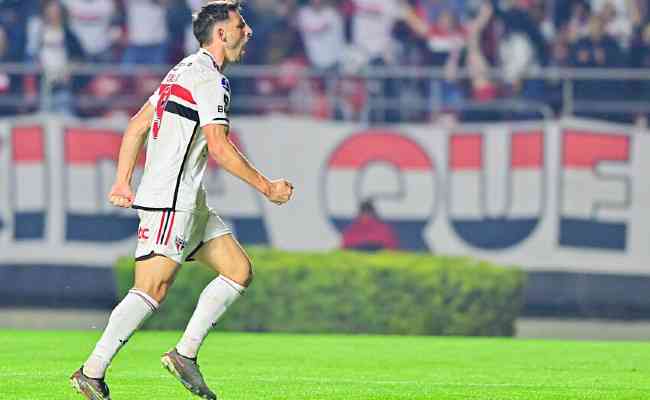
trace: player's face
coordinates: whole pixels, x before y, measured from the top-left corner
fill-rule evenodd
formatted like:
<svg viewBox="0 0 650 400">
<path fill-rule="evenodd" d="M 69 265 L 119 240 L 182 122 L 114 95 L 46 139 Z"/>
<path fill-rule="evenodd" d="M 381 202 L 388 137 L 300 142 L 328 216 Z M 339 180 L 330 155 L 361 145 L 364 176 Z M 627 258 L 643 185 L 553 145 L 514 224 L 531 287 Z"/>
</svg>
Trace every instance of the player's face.
<svg viewBox="0 0 650 400">
<path fill-rule="evenodd" d="M 227 56 L 230 62 L 239 62 L 245 52 L 246 45 L 252 36 L 252 29 L 247 24 L 243 17 L 238 12 L 230 12 L 230 19 L 227 26 L 227 37 L 226 50 Z"/>
</svg>

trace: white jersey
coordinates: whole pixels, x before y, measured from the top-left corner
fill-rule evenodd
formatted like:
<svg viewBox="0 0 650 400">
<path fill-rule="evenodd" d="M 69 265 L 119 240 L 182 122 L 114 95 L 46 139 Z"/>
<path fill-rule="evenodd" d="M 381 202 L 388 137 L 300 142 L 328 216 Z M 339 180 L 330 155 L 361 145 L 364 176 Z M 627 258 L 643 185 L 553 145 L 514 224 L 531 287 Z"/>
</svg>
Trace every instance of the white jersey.
<svg viewBox="0 0 650 400">
<path fill-rule="evenodd" d="M 372 58 L 378 57 L 382 56 L 393 43 L 392 30 L 394 26 L 405 13 L 405 8 L 401 0 L 354 0 L 355 10 L 352 33 L 352 43 L 364 50 Z"/>
<path fill-rule="evenodd" d="M 155 111 L 148 139 L 144 173 L 135 198 L 133 208 L 148 210 L 194 210 L 205 194 L 203 179 L 207 163 L 207 142 L 201 131 L 202 127 L 211 124 L 229 125 L 230 86 L 228 80 L 220 71 L 213 57 L 204 48 L 185 58 L 168 73 L 158 89 L 149 100 Z"/>
<path fill-rule="evenodd" d="M 156 2 L 149 0 L 127 0 L 124 5 L 126 9 L 128 40 L 129 44 L 139 46 L 157 45 L 163 43 L 167 37 L 166 11 L 164 6 Z M 142 22 L 147 20 L 147 24 Z"/>
<path fill-rule="evenodd" d="M 62 2 L 65 7 L 69 15 L 70 27 L 72 31 L 77 37 L 86 54 L 95 55 L 105 52 L 110 48 L 112 41 L 110 33 L 111 27 L 111 21 L 116 11 L 115 2 L 112 0 L 63 0 Z"/>
<path fill-rule="evenodd" d="M 297 17 L 300 30 L 306 50 L 309 59 L 313 65 L 319 68 L 327 68 L 337 65 L 341 60 L 341 50 L 345 45 L 344 26 L 342 17 L 334 8 L 329 6 L 318 9 L 308 6 L 304 6 L 299 11 Z"/>
</svg>

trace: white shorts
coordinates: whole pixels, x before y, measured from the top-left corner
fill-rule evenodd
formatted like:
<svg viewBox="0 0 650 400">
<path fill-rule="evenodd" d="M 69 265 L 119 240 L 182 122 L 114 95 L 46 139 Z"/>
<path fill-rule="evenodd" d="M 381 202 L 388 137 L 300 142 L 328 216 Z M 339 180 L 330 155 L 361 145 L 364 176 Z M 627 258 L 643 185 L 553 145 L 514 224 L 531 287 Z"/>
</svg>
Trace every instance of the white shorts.
<svg viewBox="0 0 650 400">
<path fill-rule="evenodd" d="M 136 261 L 141 261 L 156 255 L 163 255 L 179 263 L 187 260 L 191 261 L 193 256 L 203 243 L 220 236 L 231 233 L 230 229 L 214 211 L 206 206 L 202 206 L 192 211 L 154 211 L 138 210 L 140 221 L 138 232 L 138 242 L 135 254 Z"/>
</svg>

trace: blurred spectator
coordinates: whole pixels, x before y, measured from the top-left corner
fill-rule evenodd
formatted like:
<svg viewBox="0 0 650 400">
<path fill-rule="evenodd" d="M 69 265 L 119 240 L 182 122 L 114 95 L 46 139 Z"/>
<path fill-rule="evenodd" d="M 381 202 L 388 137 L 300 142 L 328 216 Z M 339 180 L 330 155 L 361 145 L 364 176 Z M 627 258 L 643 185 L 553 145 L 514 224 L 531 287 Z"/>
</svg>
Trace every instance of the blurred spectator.
<svg viewBox="0 0 650 400">
<path fill-rule="evenodd" d="M 617 41 L 605 32 L 605 23 L 601 16 L 592 16 L 590 23 L 590 32 L 589 36 L 578 41 L 572 48 L 572 65 L 580 68 L 610 68 L 624 66 L 623 54 Z M 610 80 L 578 80 L 575 84 L 575 96 L 577 100 L 619 100 L 624 94 L 622 82 Z M 617 115 L 587 111 L 577 113 L 587 117 L 601 118 L 603 117 L 615 120 L 621 115 Z"/>
<path fill-rule="evenodd" d="M 438 14 L 438 16 L 433 25 L 431 25 L 427 34 L 427 40 L 428 46 L 431 52 L 431 64 L 437 66 L 441 66 L 445 64 L 449 55 L 452 51 L 459 52 L 465 47 L 466 37 L 466 33 L 464 27 L 460 25 L 459 19 L 451 10 L 443 9 Z"/>
<path fill-rule="evenodd" d="M 541 65 L 546 65 L 547 59 L 547 50 L 545 40 L 539 25 L 539 21 L 536 21 L 533 13 L 534 9 L 531 7 L 532 1 L 520 0 L 514 1 L 512 6 L 508 8 L 497 7 L 493 4 L 495 15 L 501 22 L 506 35 L 512 35 L 523 34 L 528 42 L 533 48 L 537 62 Z M 492 0 L 494 4 L 498 2 L 496 0 Z"/>
<path fill-rule="evenodd" d="M 351 16 L 352 30 L 350 51 L 346 56 L 346 66 L 349 71 L 356 72 L 369 66 L 374 67 L 381 67 L 395 65 L 399 61 L 398 52 L 398 42 L 394 39 L 393 30 L 398 22 L 404 20 L 409 23 L 413 22 L 412 11 L 405 2 L 398 0 L 352 0 Z M 395 79 L 387 78 L 370 80 L 366 86 L 369 92 L 370 105 L 369 120 L 376 122 L 398 122 L 400 118 L 397 102 L 391 99 L 399 99 L 399 82 Z"/>
<path fill-rule="evenodd" d="M 483 34 L 491 20 L 493 15 L 493 8 L 489 3 L 485 3 L 481 6 L 478 14 L 468 25 L 466 65 L 469 76 L 469 100 L 476 105 L 465 110 L 461 114 L 461 120 L 466 121 L 482 121 L 499 119 L 500 114 L 491 110 L 480 109 L 476 107 L 497 99 L 500 94 L 500 88 L 491 75 L 489 62 L 484 54 L 481 44 L 481 39 Z M 447 73 L 448 81 L 455 79 L 456 75 L 457 62 L 452 64 L 454 58 L 450 58 L 450 62 L 447 66 Z"/>
<path fill-rule="evenodd" d="M 36 2 L 32 0 L 0 0 L 0 26 L 3 30 L 7 42 L 4 56 L 6 61 L 15 62 L 20 62 L 24 60 L 27 40 L 27 33 L 26 29 L 28 19 L 33 12 L 37 9 Z"/>
<path fill-rule="evenodd" d="M 434 108 L 454 117 L 471 102 L 487 102 L 500 98 L 515 97 L 542 101 L 558 110 L 564 97 L 560 80 L 530 79 L 528 74 L 543 66 L 590 68 L 634 67 L 650 68 L 647 60 L 650 32 L 646 33 L 650 0 L 251 0 L 244 2 L 244 16 L 255 32 L 255 38 L 249 45 L 245 63 L 275 65 L 293 75 L 288 77 L 265 76 L 230 80 L 245 95 L 267 94 L 281 97 L 270 109 L 286 112 L 303 112 L 317 117 L 358 118 L 380 123 L 426 119 Z M 69 112 L 71 89 L 77 94 L 102 95 L 107 105 L 111 96 L 124 90 L 131 97 L 140 97 L 140 77 L 128 79 L 118 76 L 80 76 L 70 80 L 67 66 L 73 61 L 113 62 L 120 49 L 115 45 L 125 45 L 120 59 L 125 65 L 175 62 L 186 52 L 194 52 L 198 47 L 191 28 L 191 13 L 210 0 L 0 0 L 0 26 L 5 44 L 2 59 L 7 62 L 31 61 L 43 66 L 47 79 L 39 81 L 52 86 L 56 100 L 40 108 Z M 614 100 L 623 93 L 621 82 L 577 80 L 574 84 L 576 99 Z M 0 90 L 16 90 L 26 99 L 38 100 L 39 77 L 6 76 L 0 78 Z M 405 65 L 443 67 L 444 76 L 436 79 L 393 77 Z M 367 67 L 389 72 L 389 77 L 364 78 L 340 77 L 339 70 L 351 73 L 363 72 Z M 644 98 L 650 90 L 643 81 L 627 85 L 629 97 Z M 326 79 L 303 79 L 308 66 L 324 72 Z M 491 75 L 491 67 L 503 74 L 503 81 Z M 461 76 L 459 72 L 466 68 L 469 76 Z M 39 2 L 42 6 L 41 14 L 36 15 Z M 499 118 L 513 117 L 501 113 Z M 249 111 L 260 111 L 254 105 Z"/>
<path fill-rule="evenodd" d="M 543 38 L 546 44 L 556 39 L 557 31 L 554 21 L 553 22 L 551 7 L 548 3 L 540 1 L 535 1 L 529 8 L 528 12 L 533 20 L 538 26 Z"/>
<path fill-rule="evenodd" d="M 573 47 L 572 52 L 572 64 L 577 67 L 594 67 L 598 68 L 617 67 L 622 59 L 622 53 L 619 45 L 615 39 L 605 32 L 604 20 L 599 16 L 593 16 L 590 21 L 589 30 L 589 36 L 577 41 Z"/>
<path fill-rule="evenodd" d="M 184 41 L 183 50 L 185 55 L 191 54 L 195 52 L 199 49 L 199 44 L 194 35 L 190 24 L 184 32 Z"/>
<path fill-rule="evenodd" d="M 175 30 L 173 27 L 182 24 L 184 25 L 184 52 L 186 56 L 195 52 L 199 49 L 199 45 L 193 33 L 192 26 L 192 15 L 200 10 L 201 6 L 206 2 L 203 0 L 176 0 L 176 6 L 173 12 L 170 11 L 168 15 L 168 20 L 172 29 L 172 38 Z M 178 12 L 181 11 L 181 3 L 184 3 L 186 10 L 184 11 L 189 11 L 189 17 Z"/>
<path fill-rule="evenodd" d="M 591 14 L 590 7 L 586 1 L 576 1 L 572 6 L 570 18 L 566 26 L 566 30 L 568 35 L 568 40 L 572 43 L 584 37 L 588 36 L 589 32 L 589 22 Z"/>
<path fill-rule="evenodd" d="M 542 66 L 547 65 L 548 59 L 546 42 L 540 26 L 540 19 L 544 20 L 544 9 L 540 10 L 535 6 L 535 2 L 531 0 L 519 0 L 513 2 L 509 8 L 498 7 L 494 9 L 500 29 L 501 37 L 498 43 L 498 66 L 502 71 L 505 84 L 502 91 L 505 96 L 514 97 L 522 97 L 527 100 L 543 100 L 544 92 L 544 84 L 542 79 L 531 79 L 527 75 Z M 531 110 L 531 112 L 516 116 L 517 119 L 532 117 L 537 113 Z M 498 3 L 493 0 L 493 4 Z"/>
<path fill-rule="evenodd" d="M 15 106 L 21 102 L 18 98 L 21 94 L 22 89 L 21 84 L 22 80 L 20 76 L 10 74 L 0 71 L 0 114 L 2 116 L 15 114 L 19 111 L 19 107 Z M 4 29 L 0 26 L 0 62 L 6 62 L 10 61 L 10 47 L 8 35 Z"/>
<path fill-rule="evenodd" d="M 634 68 L 650 68 L 650 23 L 646 23 L 643 27 L 639 28 L 635 35 L 631 48 L 630 55 L 630 66 Z M 646 93 L 650 96 L 650 90 Z"/>
<path fill-rule="evenodd" d="M 470 78 L 471 90 L 471 99 L 475 102 L 479 103 L 492 101 L 498 97 L 499 90 L 497 85 L 490 75 L 490 66 L 482 51 L 480 39 L 493 14 L 493 9 L 489 4 L 485 4 L 481 9 L 478 15 L 470 25 L 468 38 L 467 67 Z"/>
<path fill-rule="evenodd" d="M 413 5 L 416 13 L 423 21 L 429 25 L 433 25 L 440 20 L 440 16 L 444 13 L 449 14 L 453 18 L 460 21 L 464 21 L 466 18 L 470 10 L 470 1 L 466 0 L 414 0 Z"/>
<path fill-rule="evenodd" d="M 567 68 L 572 66 L 571 53 L 571 40 L 568 26 L 564 26 L 559 29 L 554 41 L 549 44 L 549 67 Z M 552 79 L 547 79 L 545 83 L 545 98 L 541 99 L 556 113 L 561 113 L 564 100 L 564 96 L 565 82 L 555 75 Z"/>
<path fill-rule="evenodd" d="M 396 234 L 391 226 L 380 219 L 371 200 L 367 200 L 360 204 L 359 216 L 345 229 L 342 235 L 342 248 L 369 251 L 375 251 L 383 249 L 390 249 L 395 250 L 399 248 L 399 242 Z"/>
<path fill-rule="evenodd" d="M 128 116 L 129 104 L 125 104 L 123 94 L 129 93 L 126 89 L 127 81 L 115 75 L 105 73 L 94 76 L 91 81 L 84 86 L 83 90 L 79 95 L 79 103 L 77 111 L 81 117 L 108 117 L 116 115 L 124 116 Z M 141 98 L 146 98 L 146 96 L 138 96 Z"/>
<path fill-rule="evenodd" d="M 628 0 L 616 1 L 609 0 L 605 1 L 600 0 L 596 1 L 592 0 L 594 8 L 594 13 L 599 15 L 603 19 L 605 26 L 605 31 L 619 42 L 621 46 L 628 47 L 633 30 L 632 13 L 633 1 Z"/>
<path fill-rule="evenodd" d="M 333 98 L 334 102 L 333 106 L 334 118 L 338 120 L 345 120 L 349 121 L 362 119 L 363 113 L 368 102 L 367 95 L 366 82 L 362 78 L 354 77 L 343 77 L 337 80 Z"/>
<path fill-rule="evenodd" d="M 125 0 L 127 36 L 127 45 L 123 57 L 123 64 L 164 64 L 167 60 L 167 42 L 168 34 L 166 18 L 166 12 L 167 0 Z"/>
<path fill-rule="evenodd" d="M 444 68 L 444 79 L 441 81 L 435 81 L 431 84 L 439 84 L 440 108 L 442 118 L 450 118 L 454 123 L 456 120 L 456 114 L 460 111 L 465 99 L 465 94 L 461 82 L 458 78 L 458 70 L 460 65 L 461 55 L 461 51 L 457 49 L 453 49 L 448 58 Z"/>
<path fill-rule="evenodd" d="M 409 24 L 413 30 L 423 37 L 427 44 L 424 60 L 427 65 L 438 67 L 445 66 L 445 80 L 435 80 L 429 85 L 437 85 L 437 91 L 430 87 L 427 91 L 429 97 L 438 93 L 443 113 L 456 111 L 463 101 L 463 93 L 456 76 L 460 61 L 464 51 L 467 39 L 467 30 L 460 24 L 458 15 L 450 8 L 439 8 L 434 18 L 423 18 L 422 5 L 420 3 L 416 19 L 409 19 Z"/>
<path fill-rule="evenodd" d="M 80 41 L 85 55 L 86 62 L 103 63 L 113 62 L 114 58 L 112 48 L 113 43 L 120 35 L 119 29 L 113 27 L 115 20 L 117 10 L 114 0 L 62 0 L 69 15 L 69 19 L 70 27 Z M 140 21 L 141 25 L 151 28 L 148 21 Z"/>
<path fill-rule="evenodd" d="M 523 86 L 525 75 L 539 68 L 540 62 L 534 47 L 529 38 L 524 32 L 508 29 L 506 29 L 506 33 L 501 41 L 499 45 L 499 56 L 504 82 L 507 86 L 508 90 L 511 94 L 516 94 L 523 90 Z M 538 97 L 532 95 L 529 97 Z"/>
<path fill-rule="evenodd" d="M 186 0 L 187 5 L 193 13 L 199 11 L 201 7 L 209 1 L 210 0 Z"/>
<path fill-rule="evenodd" d="M 638 28 L 632 43 L 630 51 L 630 61 L 629 63 L 632 68 L 643 68 L 650 69 L 650 23 L 646 23 L 643 27 Z M 642 101 L 650 101 L 650 81 L 646 80 L 634 81 L 630 81 L 628 86 L 629 90 L 630 98 L 636 99 Z"/>
<path fill-rule="evenodd" d="M 253 7 L 245 8 L 244 17 L 250 24 L 255 36 L 248 46 L 246 63 L 277 65 L 290 58 L 301 57 L 304 53 L 300 36 L 296 25 L 294 16 L 297 9 L 296 0 L 279 0 L 269 1 L 256 1 Z M 265 16 L 256 20 L 256 14 Z"/>
<path fill-rule="evenodd" d="M 621 45 L 626 45 L 632 37 L 634 31 L 634 27 L 641 23 L 641 13 L 642 9 L 641 4 L 647 5 L 647 0 L 590 0 L 593 13 L 600 15 L 605 19 L 606 29 L 607 33 L 621 40 Z"/>
<path fill-rule="evenodd" d="M 352 33 L 352 44 L 357 52 L 361 54 L 363 59 L 367 60 L 367 64 L 379 65 L 392 64 L 395 60 L 395 45 L 392 34 L 393 29 L 397 21 L 405 16 L 405 11 L 404 4 L 399 0 L 353 0 Z"/>
<path fill-rule="evenodd" d="M 557 37 L 555 41 L 550 44 L 550 53 L 549 66 L 562 67 L 568 67 L 571 61 L 570 58 L 570 47 L 568 35 L 565 31 Z"/>
<path fill-rule="evenodd" d="M 469 21 L 469 15 L 474 13 L 474 8 L 469 6 L 469 1 L 446 1 L 418 0 L 412 2 L 413 8 L 407 12 L 406 21 L 410 28 L 426 42 L 426 47 L 423 51 L 425 64 L 437 67 L 444 66 L 444 79 L 431 81 L 425 86 L 427 95 L 442 112 L 441 118 L 454 118 L 465 98 L 463 91 L 462 83 L 458 78 L 458 71 L 462 63 L 466 63 L 468 51 L 466 47 L 469 39 L 468 25 L 475 21 Z M 480 47 L 481 28 L 476 39 L 476 45 Z M 492 15 L 491 11 L 484 22 L 488 22 Z"/>
<path fill-rule="evenodd" d="M 305 48 L 308 59 L 312 66 L 321 70 L 333 70 L 337 68 L 342 56 L 342 51 L 346 45 L 345 41 L 342 17 L 335 8 L 325 2 L 327 0 L 310 0 L 308 4 L 300 8 L 297 15 L 297 23 Z"/>
<path fill-rule="evenodd" d="M 274 22 L 274 26 L 269 35 L 262 39 L 265 46 L 264 57 L 263 61 L 267 64 L 278 64 L 289 58 L 296 57 L 302 57 L 304 54 L 304 48 L 293 16 L 296 10 L 296 3 L 292 0 L 282 0 L 276 8 L 276 18 Z"/>
<path fill-rule="evenodd" d="M 30 60 L 40 65 L 43 69 L 43 78 L 51 93 L 49 98 L 41 97 L 41 110 L 68 113 L 72 113 L 72 79 L 68 71 L 68 65 L 72 62 L 77 62 L 83 60 L 83 51 L 80 43 L 76 36 L 69 28 L 62 6 L 58 0 L 44 0 L 42 8 L 42 14 L 31 18 L 28 27 L 28 39 L 27 52 Z"/>
</svg>

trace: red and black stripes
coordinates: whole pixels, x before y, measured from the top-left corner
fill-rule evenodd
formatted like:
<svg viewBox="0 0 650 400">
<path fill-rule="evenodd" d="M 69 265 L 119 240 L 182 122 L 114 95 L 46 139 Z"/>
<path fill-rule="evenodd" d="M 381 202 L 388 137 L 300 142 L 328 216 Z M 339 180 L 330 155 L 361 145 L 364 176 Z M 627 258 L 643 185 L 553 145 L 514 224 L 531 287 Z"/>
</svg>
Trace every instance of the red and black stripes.
<svg viewBox="0 0 650 400">
<path fill-rule="evenodd" d="M 175 216 L 176 212 L 171 210 L 166 210 L 161 213 L 160 227 L 159 226 L 157 235 L 156 244 L 161 245 L 168 245 L 171 234 L 173 228 Z"/>
<path fill-rule="evenodd" d="M 171 221 L 168 229 L 166 235 L 164 235 L 164 244 L 167 245 L 169 244 L 169 240 L 171 236 L 172 228 L 173 228 L 176 211 L 172 211 L 171 214 Z"/>
<path fill-rule="evenodd" d="M 195 122 L 199 123 L 199 115 L 197 111 L 190 108 L 174 101 L 171 100 L 166 103 L 164 111 L 166 111 Z"/>
</svg>

